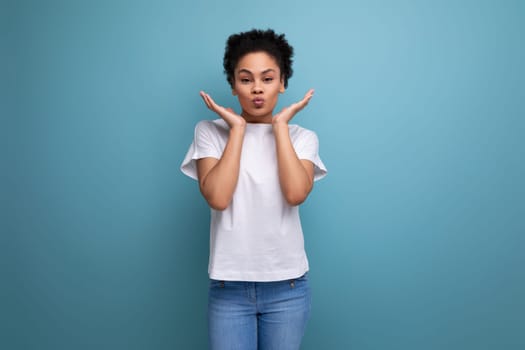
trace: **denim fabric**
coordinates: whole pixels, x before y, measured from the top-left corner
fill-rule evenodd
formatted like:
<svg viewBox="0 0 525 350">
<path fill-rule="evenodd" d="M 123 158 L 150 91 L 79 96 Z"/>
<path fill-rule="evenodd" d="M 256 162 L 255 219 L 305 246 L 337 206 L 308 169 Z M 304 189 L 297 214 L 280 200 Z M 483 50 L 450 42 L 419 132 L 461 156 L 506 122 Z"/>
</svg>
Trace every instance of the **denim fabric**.
<svg viewBox="0 0 525 350">
<path fill-rule="evenodd" d="M 307 274 L 296 279 L 273 282 L 247 282 L 210 280 L 208 316 L 210 350 L 295 350 L 299 349 L 310 312 L 310 303 L 311 297 Z"/>
</svg>

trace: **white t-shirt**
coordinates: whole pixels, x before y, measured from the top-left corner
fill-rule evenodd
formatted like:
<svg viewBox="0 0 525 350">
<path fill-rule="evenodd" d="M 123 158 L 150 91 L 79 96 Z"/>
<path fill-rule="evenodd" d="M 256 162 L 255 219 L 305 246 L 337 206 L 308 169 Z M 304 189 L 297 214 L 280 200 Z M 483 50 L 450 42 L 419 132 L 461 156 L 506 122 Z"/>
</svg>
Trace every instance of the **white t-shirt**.
<svg viewBox="0 0 525 350">
<path fill-rule="evenodd" d="M 223 211 L 211 209 L 209 273 L 211 279 L 239 281 L 276 281 L 298 277 L 308 271 L 308 261 L 306 256 L 298 206 L 290 206 L 284 198 L 279 184 L 275 139 L 271 124 L 261 124 L 247 123 L 242 149 L 238 182 L 230 205 Z M 197 124 L 193 141 L 181 166 L 182 172 L 192 178 L 197 179 L 196 159 L 211 157 L 220 159 L 229 136 L 229 127 L 223 119 L 217 119 L 212 121 L 202 121 Z M 314 181 L 326 176 L 326 169 L 318 154 L 318 139 L 315 133 L 297 125 L 289 125 L 289 133 L 298 158 L 312 161 L 315 170 Z"/>
</svg>

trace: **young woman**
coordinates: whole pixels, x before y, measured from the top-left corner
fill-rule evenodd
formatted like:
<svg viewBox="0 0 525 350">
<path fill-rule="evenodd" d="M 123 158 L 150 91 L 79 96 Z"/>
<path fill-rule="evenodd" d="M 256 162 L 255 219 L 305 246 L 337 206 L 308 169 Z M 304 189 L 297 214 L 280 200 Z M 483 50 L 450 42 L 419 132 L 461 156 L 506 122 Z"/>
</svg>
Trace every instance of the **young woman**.
<svg viewBox="0 0 525 350">
<path fill-rule="evenodd" d="M 198 180 L 201 192 L 211 208 L 211 223 L 209 269 L 210 283 L 208 313 L 210 349 L 271 350 L 299 349 L 310 310 L 310 293 L 307 274 L 309 268 L 305 251 L 298 205 L 305 201 L 313 186 L 313 182 L 326 174 L 326 169 L 318 154 L 318 140 L 315 133 L 299 126 L 289 124 L 293 117 L 308 104 L 313 95 L 313 90 L 308 91 L 302 100 L 285 108 L 277 114 L 273 114 L 279 95 L 284 92 L 292 73 L 292 61 L 293 49 L 282 34 L 278 35 L 272 30 L 253 30 L 232 35 L 228 38 L 223 63 L 228 82 L 241 107 L 241 114 L 217 104 L 209 94 L 201 91 L 200 95 L 209 109 L 215 112 L 220 118 L 212 121 L 200 121 L 196 127 L 193 141 L 180 169 L 187 175 Z"/>
</svg>

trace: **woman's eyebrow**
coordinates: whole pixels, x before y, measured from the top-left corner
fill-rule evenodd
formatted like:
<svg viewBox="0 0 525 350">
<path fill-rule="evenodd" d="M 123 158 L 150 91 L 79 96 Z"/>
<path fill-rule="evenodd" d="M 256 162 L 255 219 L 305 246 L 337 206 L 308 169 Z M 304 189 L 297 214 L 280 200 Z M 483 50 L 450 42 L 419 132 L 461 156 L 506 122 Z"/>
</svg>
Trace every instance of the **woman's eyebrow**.
<svg viewBox="0 0 525 350">
<path fill-rule="evenodd" d="M 246 73 L 251 75 L 253 74 L 250 70 L 243 68 L 241 69 L 239 69 L 238 74 L 242 73 Z"/>
<path fill-rule="evenodd" d="M 240 70 L 239 68 L 238 74 L 243 73 L 245 73 L 253 75 L 253 73 L 249 70 L 245 68 L 241 68 Z M 262 71 L 261 74 L 265 74 L 271 72 L 275 72 L 275 69 L 271 68 L 269 68 Z"/>
</svg>

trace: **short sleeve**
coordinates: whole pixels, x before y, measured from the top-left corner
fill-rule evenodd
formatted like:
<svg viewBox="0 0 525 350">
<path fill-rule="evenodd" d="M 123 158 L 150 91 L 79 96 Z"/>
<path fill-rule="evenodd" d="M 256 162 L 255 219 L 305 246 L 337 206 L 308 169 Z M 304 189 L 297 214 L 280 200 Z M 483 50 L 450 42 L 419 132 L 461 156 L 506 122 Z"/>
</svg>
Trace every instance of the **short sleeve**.
<svg viewBox="0 0 525 350">
<path fill-rule="evenodd" d="M 318 138 L 315 132 L 306 129 L 300 128 L 297 133 L 293 132 L 294 136 L 291 135 L 296 153 L 299 159 L 303 159 L 310 160 L 314 165 L 314 181 L 320 180 L 322 178 L 327 175 L 327 170 L 319 155 L 319 143 Z"/>
<path fill-rule="evenodd" d="M 186 175 L 198 181 L 196 160 L 203 158 L 210 157 L 220 159 L 223 151 L 223 145 L 221 144 L 220 131 L 213 121 L 201 121 L 196 125 L 194 133 L 194 138 L 180 167 L 181 171 Z"/>
</svg>

